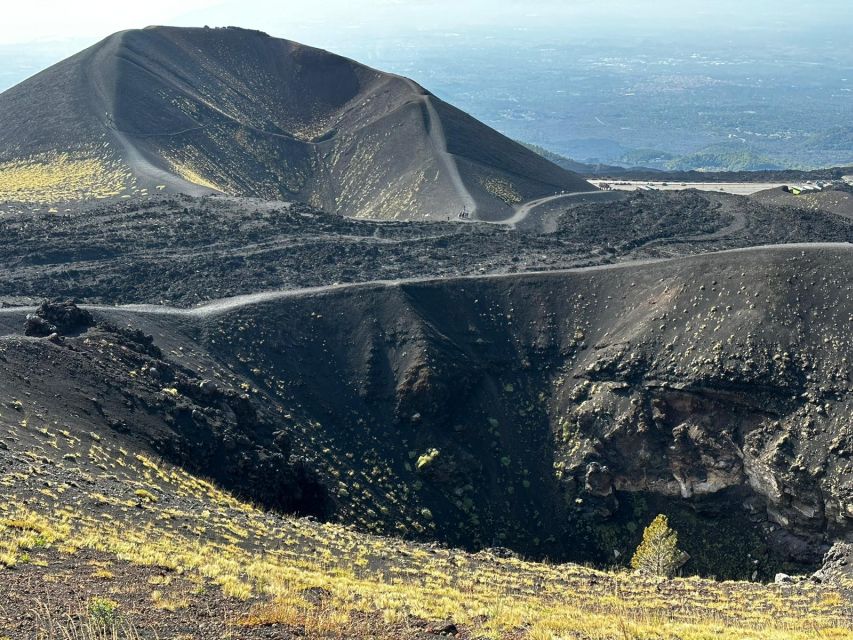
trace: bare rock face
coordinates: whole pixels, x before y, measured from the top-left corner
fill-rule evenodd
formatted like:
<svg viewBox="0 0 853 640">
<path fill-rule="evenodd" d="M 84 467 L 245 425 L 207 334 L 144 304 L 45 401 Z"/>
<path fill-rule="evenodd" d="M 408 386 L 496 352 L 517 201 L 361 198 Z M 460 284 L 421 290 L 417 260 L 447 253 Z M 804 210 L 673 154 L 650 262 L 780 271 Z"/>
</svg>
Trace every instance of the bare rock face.
<svg viewBox="0 0 853 640">
<path fill-rule="evenodd" d="M 789 277 L 769 295 L 750 283 L 747 269 L 716 273 L 687 284 L 658 281 L 656 294 L 645 301 L 622 294 L 632 301 L 627 312 L 620 308 L 604 321 L 608 332 L 586 330 L 587 351 L 573 356 L 563 369 L 565 378 L 553 400 L 558 467 L 567 494 L 580 485 L 591 496 L 598 490 L 589 480 L 591 469 L 607 468 L 618 501 L 630 495 L 654 496 L 699 509 L 721 499 L 761 530 L 771 550 L 796 565 L 816 565 L 833 540 L 850 538 L 853 521 L 853 485 L 850 481 L 853 434 L 848 418 L 851 411 L 850 342 L 841 329 L 849 320 L 850 289 L 829 270 Z M 843 288 L 839 311 L 822 317 L 804 334 L 798 327 L 803 315 L 790 307 L 824 295 L 839 295 L 836 286 Z"/>
<path fill-rule="evenodd" d="M 65 335 L 85 329 L 94 325 L 93 317 L 88 311 L 81 309 L 72 301 L 45 301 L 37 308 L 36 313 L 27 316 L 25 331 L 25 335 L 36 337 L 46 337 L 52 334 Z"/>
<path fill-rule="evenodd" d="M 847 247 L 807 251 L 793 247 L 695 258 L 665 264 L 510 278 L 421 283 L 361 289 L 324 297 L 325 312 L 317 319 L 314 300 L 281 312 L 290 324 L 258 334 L 264 343 L 252 352 L 264 371 L 279 370 L 282 378 L 304 380 L 298 394 L 305 408 L 319 416 L 352 414 L 352 427 L 335 429 L 335 438 L 357 438 L 345 447 L 390 460 L 392 484 L 412 487 L 407 504 L 420 500 L 415 524 L 454 544 L 509 547 L 524 553 L 608 561 L 630 554 L 654 514 L 667 512 L 692 558 L 684 570 L 772 579 L 776 572 L 797 573 L 813 570 L 833 541 L 852 536 L 851 432 L 853 344 L 846 329 L 851 316 L 850 255 Z M 367 508 L 344 495 L 339 504 L 342 519 Z M 721 558 L 735 559 L 723 570 Z"/>
<path fill-rule="evenodd" d="M 25 335 L 31 337 L 47 337 L 56 333 L 56 327 L 37 315 L 29 314 L 26 319 L 25 330 Z"/>
<path fill-rule="evenodd" d="M 593 496 L 605 497 L 612 495 L 613 491 L 613 480 L 608 468 L 596 462 L 592 462 L 587 466 L 584 485 L 586 491 Z"/>
<path fill-rule="evenodd" d="M 620 492 L 643 492 L 692 502 L 734 490 L 762 524 L 775 548 L 794 562 L 815 563 L 824 549 L 824 532 L 850 530 L 849 502 L 850 484 L 843 482 L 844 459 L 821 460 L 820 443 L 810 439 L 808 433 L 833 434 L 836 450 L 849 447 L 850 429 L 831 419 L 845 408 L 817 397 L 835 395 L 812 388 L 808 366 L 792 364 L 787 373 L 801 381 L 789 394 L 764 382 L 764 393 L 747 392 L 745 382 L 740 389 L 736 377 L 703 384 L 701 371 L 677 385 L 652 379 L 656 363 L 639 363 L 624 369 L 600 358 L 586 374 L 599 379 L 570 394 L 564 411 L 572 448 L 564 463 L 567 470 L 593 495 L 602 495 L 601 469 L 607 469 L 607 484 Z M 771 375 L 776 361 L 765 354 L 752 354 L 752 363 L 760 376 Z M 799 400 L 814 395 L 815 402 Z"/>
<path fill-rule="evenodd" d="M 853 543 L 837 542 L 830 549 L 824 557 L 822 567 L 814 574 L 813 578 L 821 582 L 829 582 L 847 588 L 853 589 Z"/>
</svg>

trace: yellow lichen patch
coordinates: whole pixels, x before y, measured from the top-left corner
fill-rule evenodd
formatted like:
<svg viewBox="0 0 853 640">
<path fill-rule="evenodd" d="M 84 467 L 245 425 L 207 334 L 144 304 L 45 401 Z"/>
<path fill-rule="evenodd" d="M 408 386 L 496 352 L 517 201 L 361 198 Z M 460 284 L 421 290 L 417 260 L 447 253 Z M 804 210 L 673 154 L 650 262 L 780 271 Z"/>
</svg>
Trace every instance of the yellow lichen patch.
<svg viewBox="0 0 853 640">
<path fill-rule="evenodd" d="M 485 190 L 506 203 L 511 205 L 515 205 L 522 202 L 522 196 L 509 181 L 501 178 L 488 177 L 481 179 L 481 183 Z"/>
<path fill-rule="evenodd" d="M 170 159 L 169 164 L 175 173 L 188 182 L 215 190 L 224 192 L 225 190 L 217 184 L 201 175 L 194 167 L 187 163 L 178 160 Z"/>
<path fill-rule="evenodd" d="M 122 163 L 89 151 L 73 153 L 44 153 L 25 159 L 0 163 L 0 201 L 26 202 L 50 204 L 64 201 L 111 197 L 121 194 L 133 185 L 134 179 L 131 173 Z"/>
</svg>

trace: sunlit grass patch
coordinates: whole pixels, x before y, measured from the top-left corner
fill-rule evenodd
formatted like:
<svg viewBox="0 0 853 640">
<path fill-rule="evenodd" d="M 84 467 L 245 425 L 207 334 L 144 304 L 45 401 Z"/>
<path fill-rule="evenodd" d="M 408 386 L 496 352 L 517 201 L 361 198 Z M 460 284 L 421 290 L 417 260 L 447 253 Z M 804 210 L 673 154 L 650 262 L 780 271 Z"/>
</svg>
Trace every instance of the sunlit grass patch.
<svg viewBox="0 0 853 640">
<path fill-rule="evenodd" d="M 53 554 L 73 554 L 81 549 L 106 554 L 84 570 L 108 594 L 121 583 L 125 563 L 156 569 L 145 584 L 144 596 L 156 610 L 181 615 L 214 594 L 237 614 L 221 630 L 239 637 L 241 629 L 277 626 L 308 638 L 375 637 L 377 627 L 390 638 L 404 638 L 431 623 L 451 621 L 471 637 L 546 640 L 609 640 L 616 637 L 643 640 L 853 640 L 853 617 L 845 596 L 830 587 L 806 582 L 788 586 L 637 575 L 626 572 L 606 572 L 571 564 L 557 565 L 430 547 L 358 533 L 350 528 L 285 517 L 247 504 L 212 484 L 165 463 L 102 443 L 93 443 L 82 461 L 91 461 L 91 483 L 53 496 L 31 491 L 26 502 L 0 502 L 0 573 Z M 22 487 L 33 479 L 14 477 L 13 487 Z M 26 459 L 37 466 L 39 458 Z"/>
<path fill-rule="evenodd" d="M 105 152 L 88 150 L 74 153 L 57 152 L 45 153 L 24 159 L 0 163 L 0 201 L 32 202 L 50 204 L 71 200 L 79 200 L 93 198 L 104 198 L 119 195 L 132 187 L 134 180 L 129 170 L 122 164 L 108 157 Z"/>
</svg>

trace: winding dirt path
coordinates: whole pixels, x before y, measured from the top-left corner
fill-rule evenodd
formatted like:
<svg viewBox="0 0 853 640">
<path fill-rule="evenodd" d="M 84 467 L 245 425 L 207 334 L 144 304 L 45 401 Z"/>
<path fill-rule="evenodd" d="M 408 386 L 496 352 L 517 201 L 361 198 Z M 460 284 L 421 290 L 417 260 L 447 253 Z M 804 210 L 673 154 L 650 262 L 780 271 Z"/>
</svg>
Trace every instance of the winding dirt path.
<svg viewBox="0 0 853 640">
<path fill-rule="evenodd" d="M 798 243 L 754 246 L 673 258 L 654 258 L 558 270 L 520 272 L 509 274 L 479 274 L 442 278 L 430 277 L 388 280 L 376 280 L 358 283 L 344 283 L 305 288 L 267 291 L 235 296 L 213 301 L 193 308 L 182 308 L 149 304 L 111 305 L 79 305 L 91 311 L 118 312 L 124 311 L 141 314 L 202 318 L 218 315 L 240 308 L 271 301 L 344 290 L 354 290 L 378 287 L 391 287 L 413 284 L 425 284 L 437 282 L 464 282 L 473 280 L 518 279 L 534 276 L 568 274 L 632 268 L 645 265 L 684 260 L 703 260 L 713 256 L 771 250 L 780 251 L 798 251 L 823 249 L 853 251 L 853 243 Z M 0 315 L 19 314 L 35 311 L 35 307 L 20 306 L 16 307 L 0 307 Z"/>
<path fill-rule="evenodd" d="M 215 191 L 191 182 L 152 163 L 129 138 L 127 134 L 119 129 L 110 117 L 103 118 L 105 127 L 110 131 L 117 146 L 121 151 L 125 165 L 133 172 L 137 179 L 152 185 L 162 184 L 180 192 L 196 196 L 207 195 Z M 86 79 L 89 84 L 93 113 L 108 114 L 113 113 L 114 109 L 110 102 L 108 88 L 104 86 L 105 80 L 95 70 L 103 68 L 111 63 L 102 60 L 117 57 L 118 41 L 113 38 L 102 44 L 94 54 L 85 70 Z"/>
<path fill-rule="evenodd" d="M 455 158 L 448 150 L 446 136 L 441 119 L 432 103 L 430 95 L 410 79 L 398 76 L 403 81 L 416 93 L 425 106 L 429 120 L 429 135 L 436 152 L 444 165 L 450 179 L 471 219 L 476 219 L 477 205 L 475 200 L 465 185 L 458 168 Z"/>
<path fill-rule="evenodd" d="M 598 190 L 592 191 L 576 192 L 564 194 L 557 194 L 529 201 L 518 206 L 513 216 L 500 222 L 500 224 L 506 224 L 516 226 L 521 222 L 526 219 L 533 210 L 543 205 L 560 199 L 569 198 L 574 198 L 582 196 L 596 196 L 605 193 L 608 197 L 612 197 L 611 192 Z"/>
</svg>

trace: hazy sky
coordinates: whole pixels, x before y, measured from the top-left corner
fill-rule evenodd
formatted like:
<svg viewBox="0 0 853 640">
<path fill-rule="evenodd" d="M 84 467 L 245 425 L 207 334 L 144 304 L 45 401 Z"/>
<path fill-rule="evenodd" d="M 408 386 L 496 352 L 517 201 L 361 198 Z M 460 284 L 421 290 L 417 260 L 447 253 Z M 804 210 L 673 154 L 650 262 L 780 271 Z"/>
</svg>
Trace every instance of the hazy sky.
<svg viewBox="0 0 853 640">
<path fill-rule="evenodd" d="M 759 50 L 770 52 L 795 42 L 804 44 L 807 49 L 819 42 L 824 48 L 840 43 L 839 52 L 849 44 L 849 33 L 853 32 L 852 0 L 136 0 L 129 2 L 110 0 L 29 0 L 4 3 L 0 23 L 0 92 L 116 31 L 158 24 L 185 26 L 243 26 L 327 49 L 403 73 L 407 68 L 394 55 L 406 47 L 423 47 L 435 33 L 456 38 L 439 45 L 445 55 L 461 60 L 485 43 L 492 47 L 501 42 L 509 49 L 583 42 L 595 38 L 605 45 L 617 47 L 632 39 L 644 38 L 658 45 L 685 43 L 699 51 L 712 45 L 738 51 Z"/>
<path fill-rule="evenodd" d="M 642 27 L 688 31 L 728 26 L 732 28 L 788 30 L 853 23 L 849 0 L 459 0 L 145 0 L 130 2 L 107 0 L 29 0 L 24 2 L 4 3 L 0 32 L 0 45 L 41 42 L 68 38 L 94 40 L 118 30 L 156 24 L 209 24 L 213 26 L 234 25 L 259 28 L 279 36 L 300 36 L 345 30 L 360 30 L 371 33 L 403 29 L 454 29 L 474 26 L 536 28 L 573 31 L 586 29 L 631 30 Z"/>
</svg>

